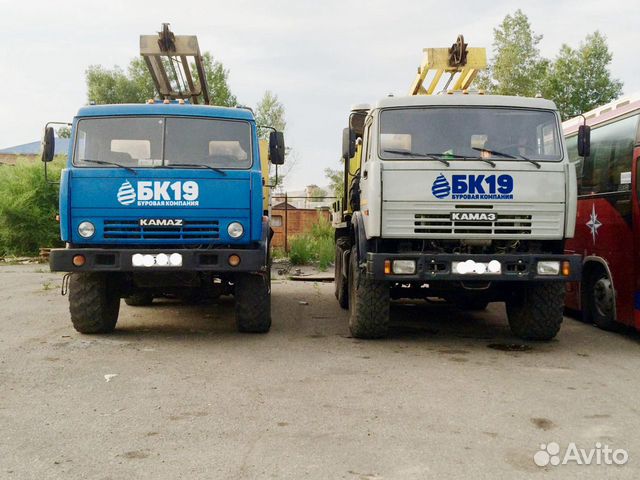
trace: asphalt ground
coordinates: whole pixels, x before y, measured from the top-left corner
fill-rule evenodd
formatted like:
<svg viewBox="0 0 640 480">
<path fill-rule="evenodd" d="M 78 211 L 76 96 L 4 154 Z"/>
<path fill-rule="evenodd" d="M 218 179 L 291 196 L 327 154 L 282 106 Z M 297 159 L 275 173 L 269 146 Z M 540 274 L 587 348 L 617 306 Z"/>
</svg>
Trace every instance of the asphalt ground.
<svg viewBox="0 0 640 480">
<path fill-rule="evenodd" d="M 66 298 L 59 295 L 62 275 L 49 273 L 45 265 L 0 266 L 0 479 L 84 478 L 110 479 L 277 478 L 357 479 L 470 478 L 637 478 L 640 474 L 640 421 L 639 408 L 640 337 L 632 332 L 608 333 L 567 317 L 556 340 L 546 343 L 523 343 L 510 334 L 502 304 L 492 304 L 486 312 L 468 313 L 448 305 L 407 302 L 392 305 L 393 326 L 388 339 L 367 342 L 349 337 L 346 314 L 335 301 L 332 284 L 273 280 L 273 329 L 266 335 L 241 335 L 234 330 L 233 299 L 224 297 L 212 304 L 188 305 L 168 300 L 137 308 L 122 305 L 116 333 L 89 337 L 75 332 L 70 323 Z M 587 450 L 606 445 L 628 453 L 625 465 L 535 465 L 534 456 L 542 446 L 555 442 L 560 448 L 559 460 L 570 445 Z"/>
</svg>

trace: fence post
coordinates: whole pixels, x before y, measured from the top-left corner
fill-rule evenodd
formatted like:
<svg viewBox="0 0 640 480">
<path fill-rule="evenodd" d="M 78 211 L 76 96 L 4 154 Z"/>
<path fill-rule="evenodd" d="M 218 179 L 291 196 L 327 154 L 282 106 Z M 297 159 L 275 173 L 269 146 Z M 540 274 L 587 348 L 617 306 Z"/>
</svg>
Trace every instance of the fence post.
<svg viewBox="0 0 640 480">
<path fill-rule="evenodd" d="M 284 233 L 284 247 L 285 253 L 289 253 L 288 246 L 288 195 L 285 191 L 285 212 Z"/>
</svg>

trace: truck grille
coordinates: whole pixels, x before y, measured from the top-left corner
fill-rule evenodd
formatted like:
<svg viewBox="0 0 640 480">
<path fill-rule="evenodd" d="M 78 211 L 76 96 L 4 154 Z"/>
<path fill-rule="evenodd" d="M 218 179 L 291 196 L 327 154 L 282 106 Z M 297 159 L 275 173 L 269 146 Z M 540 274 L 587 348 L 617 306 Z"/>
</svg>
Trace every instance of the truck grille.
<svg viewBox="0 0 640 480">
<path fill-rule="evenodd" d="M 104 220 L 103 225 L 103 235 L 105 239 L 146 240 L 192 240 L 196 239 L 205 240 L 215 240 L 219 238 L 219 220 L 185 220 L 183 226 L 175 227 L 140 226 L 138 220 L 126 219 L 128 220 Z"/>
<path fill-rule="evenodd" d="M 484 221 L 466 222 L 452 221 L 449 214 L 426 214 L 420 213 L 414 215 L 414 233 L 437 234 L 485 234 L 489 235 L 502 234 L 530 235 L 532 231 L 532 215 L 528 214 L 522 215 L 501 215 L 499 219 L 494 221 Z"/>
<path fill-rule="evenodd" d="M 494 205 L 458 204 L 450 202 L 433 203 L 421 202 L 392 202 L 388 201 L 383 203 L 381 230 L 383 237 L 394 238 L 484 238 L 488 237 L 509 239 L 526 238 L 546 239 L 561 238 L 564 231 L 564 205 L 549 203 L 515 203 Z M 451 212 L 494 212 L 498 218 L 494 220 L 459 221 L 451 219 Z"/>
</svg>

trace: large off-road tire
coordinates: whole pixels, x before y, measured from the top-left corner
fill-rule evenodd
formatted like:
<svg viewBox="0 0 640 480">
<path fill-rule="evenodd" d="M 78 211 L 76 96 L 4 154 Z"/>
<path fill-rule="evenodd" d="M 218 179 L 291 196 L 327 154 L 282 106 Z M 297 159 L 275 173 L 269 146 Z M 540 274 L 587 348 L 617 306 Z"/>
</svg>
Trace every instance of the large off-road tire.
<svg viewBox="0 0 640 480">
<path fill-rule="evenodd" d="M 146 292 L 137 292 L 124 298 L 125 303 L 129 306 L 148 306 L 152 304 L 153 300 L 153 294 Z"/>
<path fill-rule="evenodd" d="M 388 283 L 367 278 L 365 274 L 358 265 L 357 254 L 352 250 L 349 265 L 349 326 L 352 336 L 365 339 L 380 338 L 387 335 L 389 327 L 390 292 Z"/>
<path fill-rule="evenodd" d="M 73 273 L 70 278 L 69 289 L 69 303 L 71 319 L 74 327 L 78 332 L 87 334 L 108 333 L 114 330 L 117 322 L 120 305 L 120 296 L 117 288 L 108 273 Z"/>
<path fill-rule="evenodd" d="M 507 315 L 510 327 L 514 335 L 526 340 L 539 340 L 544 341 L 553 339 L 560 329 L 563 318 L 565 290 L 565 284 L 558 282 L 542 282 L 523 285 L 513 291 L 512 296 L 506 300 Z"/>
<path fill-rule="evenodd" d="M 336 248 L 334 264 L 335 265 L 334 278 L 334 293 L 341 308 L 347 309 L 349 304 L 348 299 L 349 295 L 348 290 L 348 284 L 347 280 L 343 274 L 343 253 L 350 248 L 350 243 L 348 238 L 344 237 L 341 237 L 336 240 Z"/>
<path fill-rule="evenodd" d="M 586 317 L 598 327 L 604 330 L 615 331 L 620 327 L 615 320 L 615 295 L 613 286 L 611 280 L 605 271 L 599 270 L 594 272 L 583 284 L 587 289 L 585 293 L 585 306 L 588 310 Z"/>
<path fill-rule="evenodd" d="M 236 325 L 238 331 L 246 333 L 265 333 L 269 331 L 271 324 L 271 314 L 270 279 L 268 274 L 241 274 L 236 276 L 235 287 L 235 297 Z"/>
</svg>

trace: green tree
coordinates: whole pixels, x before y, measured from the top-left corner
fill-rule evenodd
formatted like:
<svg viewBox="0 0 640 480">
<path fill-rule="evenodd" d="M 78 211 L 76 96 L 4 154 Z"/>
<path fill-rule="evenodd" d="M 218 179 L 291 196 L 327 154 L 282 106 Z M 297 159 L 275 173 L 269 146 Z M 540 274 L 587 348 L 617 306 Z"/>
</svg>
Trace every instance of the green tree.
<svg viewBox="0 0 640 480">
<path fill-rule="evenodd" d="M 258 126 L 272 127 L 279 131 L 284 132 L 286 128 L 285 111 L 285 107 L 279 99 L 277 95 L 268 90 L 264 92 L 262 99 L 258 103 L 255 110 L 255 114 L 256 122 Z M 282 187 L 285 176 L 290 173 L 297 160 L 297 156 L 291 155 L 292 151 L 290 148 L 286 148 L 285 153 L 286 162 L 285 163 L 285 169 L 278 172 L 277 182 L 274 174 L 270 176 L 270 184 L 276 187 Z M 268 140 L 271 130 L 268 128 L 258 128 L 258 135 L 261 140 Z"/>
<path fill-rule="evenodd" d="M 550 66 L 543 88 L 544 96 L 553 100 L 558 107 L 563 119 L 570 118 L 618 98 L 622 92 L 623 82 L 612 78 L 609 68 L 612 58 L 605 37 L 597 31 L 592 34 L 588 35 L 578 48 L 574 49 L 567 45 L 563 44 L 558 55 Z"/>
<path fill-rule="evenodd" d="M 58 138 L 70 138 L 71 134 L 71 128 L 68 126 L 63 126 L 58 128 L 56 133 Z"/>
<path fill-rule="evenodd" d="M 339 199 L 343 198 L 344 190 L 344 170 L 339 169 L 325 168 L 324 172 L 326 177 L 329 181 L 329 186 L 332 192 L 333 196 Z"/>
<path fill-rule="evenodd" d="M 548 61 L 541 57 L 538 45 L 543 36 L 534 34 L 528 18 L 519 8 L 515 13 L 506 15 L 500 25 L 494 29 L 493 57 L 489 63 L 487 71 L 482 73 L 478 78 L 477 85 L 491 93 L 505 95 L 535 96 L 541 89 L 547 67 Z"/>
<path fill-rule="evenodd" d="M 15 167 L 4 167 L 0 168 L 0 236 L 0 255 L 37 255 L 40 247 L 54 247 L 61 246 L 59 226 L 55 219 L 58 209 L 58 186 L 47 182 L 44 177 L 44 170 L 40 164 L 22 158 L 17 161 Z M 64 159 L 58 157 L 48 165 L 50 178 L 57 178 L 65 164 Z"/>
<path fill-rule="evenodd" d="M 99 65 L 90 65 L 86 71 L 87 96 L 89 101 L 98 104 L 137 103 L 143 103 L 147 99 L 153 96 L 153 92 L 142 92 L 130 77 L 118 66 L 108 69 Z"/>
<path fill-rule="evenodd" d="M 85 73 L 86 79 L 88 100 L 100 104 L 135 103 L 143 103 L 147 100 L 156 96 L 154 85 L 143 58 L 133 58 L 130 63 L 126 72 L 117 66 L 109 69 L 99 65 L 90 65 Z M 203 64 L 208 84 L 211 104 L 225 106 L 237 106 L 237 99 L 231 92 L 228 82 L 229 71 L 218 61 L 215 60 L 209 51 L 203 55 Z M 197 83 L 198 78 L 194 63 L 191 67 Z"/>
<path fill-rule="evenodd" d="M 257 125 L 273 127 L 277 130 L 284 132 L 286 127 L 285 112 L 284 106 L 277 96 L 267 89 L 256 107 L 256 112 L 255 116 Z M 269 138 L 270 129 L 262 128 L 259 131 L 259 137 L 265 140 Z"/>
<path fill-rule="evenodd" d="M 225 68 L 222 63 L 214 59 L 213 55 L 208 51 L 203 54 L 203 66 L 209 90 L 210 104 L 219 106 L 234 107 L 238 105 L 237 97 L 232 94 L 228 81 L 229 70 Z M 191 69 L 194 74 L 194 81 L 199 82 L 195 63 L 191 62 Z"/>
<path fill-rule="evenodd" d="M 320 201 L 324 200 L 327 195 L 326 190 L 314 184 L 307 187 L 307 193 L 309 198 L 313 201 Z"/>
</svg>

